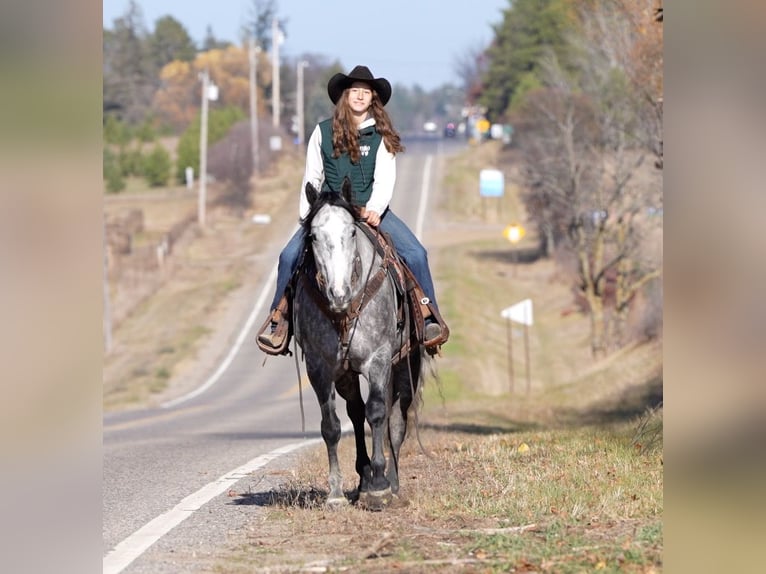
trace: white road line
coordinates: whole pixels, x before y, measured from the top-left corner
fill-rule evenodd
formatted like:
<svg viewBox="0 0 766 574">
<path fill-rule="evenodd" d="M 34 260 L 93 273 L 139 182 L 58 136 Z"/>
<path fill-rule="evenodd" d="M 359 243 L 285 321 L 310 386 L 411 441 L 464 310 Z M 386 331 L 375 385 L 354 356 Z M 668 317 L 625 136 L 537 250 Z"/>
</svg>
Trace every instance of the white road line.
<svg viewBox="0 0 766 574">
<path fill-rule="evenodd" d="M 117 574 L 123 570 L 158 540 L 208 502 L 231 487 L 249 474 L 263 467 L 273 460 L 298 449 L 321 441 L 323 439 L 311 439 L 288 445 L 257 457 L 203 487 L 185 498 L 172 509 L 152 520 L 114 547 L 103 559 L 103 574 Z"/>
<path fill-rule="evenodd" d="M 430 184 L 432 156 L 430 153 L 426 158 L 425 165 L 423 171 L 423 179 L 421 189 L 421 193 L 416 223 L 415 234 L 420 240 L 422 237 L 423 225 L 426 212 Z"/>
</svg>

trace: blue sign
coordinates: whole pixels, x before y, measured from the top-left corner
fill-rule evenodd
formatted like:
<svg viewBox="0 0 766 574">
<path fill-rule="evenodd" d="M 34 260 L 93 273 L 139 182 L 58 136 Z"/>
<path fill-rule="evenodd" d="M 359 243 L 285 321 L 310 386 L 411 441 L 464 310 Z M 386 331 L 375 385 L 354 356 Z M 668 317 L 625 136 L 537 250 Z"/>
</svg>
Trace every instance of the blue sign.
<svg viewBox="0 0 766 574">
<path fill-rule="evenodd" d="M 504 175 L 502 171 L 495 169 L 484 169 L 480 171 L 480 195 L 483 197 L 502 197 L 504 193 Z"/>
</svg>

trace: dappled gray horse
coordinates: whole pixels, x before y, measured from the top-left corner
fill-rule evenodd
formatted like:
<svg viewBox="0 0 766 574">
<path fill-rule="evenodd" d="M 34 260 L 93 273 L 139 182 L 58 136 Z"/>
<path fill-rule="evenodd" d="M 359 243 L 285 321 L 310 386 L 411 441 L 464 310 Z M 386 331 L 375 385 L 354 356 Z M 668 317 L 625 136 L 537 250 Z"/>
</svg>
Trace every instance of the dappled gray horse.
<svg viewBox="0 0 766 574">
<path fill-rule="evenodd" d="M 388 504 L 399 488 L 398 467 L 399 450 L 406 434 L 407 414 L 419 382 L 423 357 L 421 348 L 417 345 L 402 347 L 411 334 L 407 321 L 397 320 L 398 292 L 386 268 L 388 263 L 362 229 L 356 213 L 350 204 L 350 185 L 346 180 L 341 194 L 328 192 L 318 193 L 309 183 L 305 189 L 312 209 L 303 221 L 307 244 L 306 255 L 296 282 L 294 300 L 294 326 L 296 340 L 304 352 L 308 375 L 321 407 L 321 432 L 327 448 L 329 463 L 329 505 L 347 502 L 343 492 L 337 449 L 341 434 L 341 425 L 335 410 L 335 391 L 346 400 L 346 411 L 353 424 L 356 446 L 356 470 L 360 478 L 356 495 L 367 508 L 379 509 Z M 365 420 L 369 423 L 372 435 L 372 460 L 368 454 L 365 438 Z M 369 383 L 369 393 L 365 404 L 360 387 L 360 374 Z M 388 472 L 384 450 L 386 437 L 389 445 Z M 402 359 L 394 361 L 394 355 L 403 355 Z"/>
</svg>

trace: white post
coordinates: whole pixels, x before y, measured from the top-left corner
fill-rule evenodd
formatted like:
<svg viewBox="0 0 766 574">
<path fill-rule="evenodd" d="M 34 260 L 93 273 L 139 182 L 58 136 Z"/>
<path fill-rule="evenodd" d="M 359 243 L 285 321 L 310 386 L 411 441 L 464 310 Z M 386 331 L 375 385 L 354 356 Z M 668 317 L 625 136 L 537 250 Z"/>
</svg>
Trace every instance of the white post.
<svg viewBox="0 0 766 574">
<path fill-rule="evenodd" d="M 272 62 L 273 84 L 272 105 L 273 103 L 273 127 L 278 128 L 280 124 L 280 70 L 279 47 L 281 40 L 281 31 L 279 27 L 278 21 L 275 17 L 272 21 Z"/>
<path fill-rule="evenodd" d="M 209 78 L 208 70 L 205 70 L 199 74 L 202 81 L 201 121 L 200 132 L 200 166 L 199 183 L 200 181 L 198 204 L 198 222 L 200 226 L 205 227 L 205 221 L 206 188 L 207 172 L 207 134 L 208 112 Z"/>
<path fill-rule="evenodd" d="M 258 174 L 260 170 L 259 159 L 259 145 L 258 122 L 257 95 L 257 56 L 261 51 L 260 47 L 255 45 L 255 39 L 251 34 L 250 39 L 250 48 L 249 52 L 250 60 L 250 118 L 252 158 L 254 171 Z"/>
<path fill-rule="evenodd" d="M 298 141 L 299 145 L 303 145 L 305 142 L 304 113 L 304 68 L 308 66 L 308 62 L 304 61 L 300 61 L 297 66 L 297 101 L 298 131 Z"/>
</svg>

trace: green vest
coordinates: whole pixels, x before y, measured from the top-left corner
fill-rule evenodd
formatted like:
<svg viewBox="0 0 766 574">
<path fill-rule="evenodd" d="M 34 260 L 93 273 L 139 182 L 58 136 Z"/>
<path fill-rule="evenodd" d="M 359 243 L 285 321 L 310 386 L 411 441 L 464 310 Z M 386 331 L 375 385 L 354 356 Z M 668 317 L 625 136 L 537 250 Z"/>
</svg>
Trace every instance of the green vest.
<svg viewBox="0 0 766 574">
<path fill-rule="evenodd" d="M 350 178 L 352 186 L 352 203 L 359 206 L 365 206 L 371 195 L 376 161 L 376 155 L 383 138 L 377 131 L 374 125 L 363 128 L 359 133 L 360 159 L 359 164 L 353 164 L 348 154 L 343 152 L 338 158 L 333 158 L 332 133 L 332 118 L 319 122 L 322 137 L 321 150 L 325 179 L 323 186 L 323 191 L 328 191 L 340 192 L 343 180 L 346 175 Z"/>
</svg>

